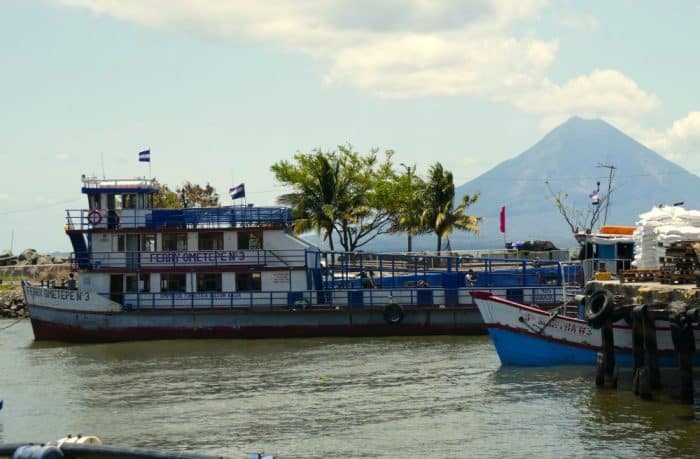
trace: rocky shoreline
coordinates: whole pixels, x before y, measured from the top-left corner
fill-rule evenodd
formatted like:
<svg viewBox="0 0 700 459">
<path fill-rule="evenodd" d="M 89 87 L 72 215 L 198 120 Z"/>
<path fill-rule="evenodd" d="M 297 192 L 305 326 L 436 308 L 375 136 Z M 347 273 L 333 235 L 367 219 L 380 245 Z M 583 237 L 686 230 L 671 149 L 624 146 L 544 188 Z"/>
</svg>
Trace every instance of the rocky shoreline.
<svg viewBox="0 0 700 459">
<path fill-rule="evenodd" d="M 11 288 L 4 290 L 0 290 L 0 317 L 7 318 L 15 318 L 28 317 L 25 301 L 21 286 L 17 285 L 13 285 Z"/>
<path fill-rule="evenodd" d="M 9 250 L 0 250 L 0 318 L 19 318 L 28 317 L 25 300 L 19 280 L 24 279 L 39 282 L 51 279 L 56 280 L 67 277 L 70 270 L 70 262 L 68 258 L 40 253 L 33 249 L 26 249 L 16 256 Z"/>
</svg>

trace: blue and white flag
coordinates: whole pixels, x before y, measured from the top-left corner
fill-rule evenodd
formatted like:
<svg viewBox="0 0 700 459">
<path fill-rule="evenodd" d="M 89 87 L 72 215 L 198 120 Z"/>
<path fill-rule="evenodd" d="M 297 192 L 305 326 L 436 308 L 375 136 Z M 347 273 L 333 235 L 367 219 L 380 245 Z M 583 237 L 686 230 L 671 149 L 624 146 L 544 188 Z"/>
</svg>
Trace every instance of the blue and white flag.
<svg viewBox="0 0 700 459">
<path fill-rule="evenodd" d="M 150 162 L 150 150 L 139 151 L 139 161 L 142 162 Z"/>
<path fill-rule="evenodd" d="M 244 183 L 241 183 L 241 184 L 234 186 L 229 189 L 229 193 L 232 199 L 242 198 L 245 197 L 245 188 Z"/>
<path fill-rule="evenodd" d="M 590 199 L 591 197 L 591 201 L 592 205 L 598 205 L 600 201 L 600 195 L 599 197 L 600 189 L 600 182 L 597 182 L 597 188 L 593 190 L 589 194 Z"/>
</svg>

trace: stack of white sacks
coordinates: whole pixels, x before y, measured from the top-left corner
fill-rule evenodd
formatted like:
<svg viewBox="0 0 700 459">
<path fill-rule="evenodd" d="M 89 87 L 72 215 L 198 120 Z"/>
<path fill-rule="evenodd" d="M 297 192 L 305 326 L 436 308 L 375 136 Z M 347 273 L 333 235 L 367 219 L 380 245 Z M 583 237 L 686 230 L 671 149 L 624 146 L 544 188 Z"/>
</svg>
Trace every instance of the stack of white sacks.
<svg viewBox="0 0 700 459">
<path fill-rule="evenodd" d="M 665 253 L 665 248 L 676 242 L 687 241 L 700 241 L 700 210 L 686 210 L 681 207 L 671 206 L 669 207 L 654 208 L 650 211 L 640 215 L 634 235 L 635 242 L 633 266 L 639 269 L 658 269 L 660 265 L 659 260 Z"/>
</svg>

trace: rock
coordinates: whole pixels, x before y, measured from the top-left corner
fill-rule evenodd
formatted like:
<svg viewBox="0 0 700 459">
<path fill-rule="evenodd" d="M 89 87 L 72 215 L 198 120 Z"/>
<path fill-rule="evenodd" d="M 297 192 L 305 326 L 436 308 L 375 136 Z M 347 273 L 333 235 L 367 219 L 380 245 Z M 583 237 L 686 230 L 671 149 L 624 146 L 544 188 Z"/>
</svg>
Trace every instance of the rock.
<svg viewBox="0 0 700 459">
<path fill-rule="evenodd" d="M 38 255 L 35 249 L 27 249 L 23 251 L 22 251 L 18 257 L 19 262 L 25 261 L 28 262 L 24 264 L 36 264 L 36 260 L 38 259 Z"/>
<path fill-rule="evenodd" d="M 33 264 L 41 265 L 51 264 L 55 263 L 53 257 L 46 255 L 41 255 L 37 257 L 36 261 L 37 262 Z"/>
</svg>

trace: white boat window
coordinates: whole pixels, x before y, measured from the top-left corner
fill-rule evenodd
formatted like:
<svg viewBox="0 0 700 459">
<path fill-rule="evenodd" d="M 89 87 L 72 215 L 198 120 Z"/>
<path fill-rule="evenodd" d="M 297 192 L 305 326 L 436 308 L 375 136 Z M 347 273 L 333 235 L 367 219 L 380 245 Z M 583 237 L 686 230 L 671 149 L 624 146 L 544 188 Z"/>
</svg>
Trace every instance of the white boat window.
<svg viewBox="0 0 700 459">
<path fill-rule="evenodd" d="M 143 203 L 141 208 L 149 209 L 153 208 L 153 195 L 151 194 L 144 194 L 146 195 L 141 195 L 143 199 L 142 202 Z"/>
<path fill-rule="evenodd" d="M 186 274 L 182 273 L 162 273 L 161 276 L 161 292 L 169 293 L 170 292 L 186 292 Z"/>
<path fill-rule="evenodd" d="M 261 291 L 261 272 L 253 272 L 251 273 L 236 273 L 236 291 Z"/>
<path fill-rule="evenodd" d="M 263 235 L 262 231 L 243 231 L 238 233 L 238 250 L 263 250 Z"/>
<path fill-rule="evenodd" d="M 124 252 L 126 244 L 125 243 L 125 235 L 117 235 L 117 251 L 120 252 Z"/>
<path fill-rule="evenodd" d="M 222 292 L 222 273 L 197 273 L 197 292 Z"/>
<path fill-rule="evenodd" d="M 98 194 L 90 194 L 89 196 L 88 194 L 89 208 L 90 210 L 99 209 L 101 209 L 100 199 L 100 195 Z"/>
<path fill-rule="evenodd" d="M 223 250 L 223 232 L 214 232 L 212 233 L 200 233 L 198 236 L 198 250 Z"/>
<path fill-rule="evenodd" d="M 142 234 L 141 237 L 141 251 L 151 252 L 156 251 L 156 234 Z"/>
<path fill-rule="evenodd" d="M 135 209 L 136 207 L 136 194 L 124 194 L 122 197 L 122 208 L 125 209 Z"/>
<path fill-rule="evenodd" d="M 187 233 L 162 233 L 162 251 L 183 251 L 187 250 Z"/>
</svg>

